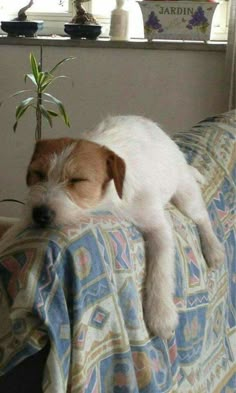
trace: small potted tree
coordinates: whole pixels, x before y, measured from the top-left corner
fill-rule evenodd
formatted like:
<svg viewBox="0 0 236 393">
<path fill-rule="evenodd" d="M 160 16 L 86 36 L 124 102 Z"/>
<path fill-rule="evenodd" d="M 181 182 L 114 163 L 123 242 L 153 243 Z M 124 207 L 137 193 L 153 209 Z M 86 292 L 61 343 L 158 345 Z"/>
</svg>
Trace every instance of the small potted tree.
<svg viewBox="0 0 236 393">
<path fill-rule="evenodd" d="M 12 20 L 10 21 L 3 21 L 1 22 L 1 26 L 2 30 L 9 34 L 7 35 L 13 37 L 19 36 L 32 37 L 36 36 L 36 34 L 38 30 L 42 30 L 43 26 L 43 21 L 29 21 L 27 17 L 26 11 L 33 5 L 33 0 L 30 0 L 28 4 L 20 9 L 18 12 L 18 16 Z"/>
<path fill-rule="evenodd" d="M 101 31 L 101 26 L 97 22 L 93 15 L 85 10 L 82 4 L 90 0 L 75 0 L 73 1 L 76 13 L 71 22 L 65 23 L 64 28 L 65 32 L 72 38 L 79 38 L 96 39 L 100 35 Z"/>
<path fill-rule="evenodd" d="M 34 54 L 30 53 L 30 60 L 31 72 L 24 75 L 24 81 L 29 80 L 33 85 L 33 89 L 26 89 L 18 91 L 9 97 L 17 97 L 15 96 L 30 94 L 21 101 L 19 103 L 16 107 L 15 118 L 15 122 L 13 126 L 13 130 L 15 133 L 19 122 L 27 111 L 31 109 L 35 112 L 35 141 L 42 139 L 42 119 L 44 118 L 52 129 L 53 125 L 53 119 L 56 117 L 60 117 L 68 128 L 70 125 L 69 117 L 63 104 L 58 98 L 48 92 L 48 88 L 57 80 L 63 78 L 69 78 L 64 75 L 54 75 L 55 72 L 63 63 L 76 58 L 72 57 L 64 58 L 56 64 L 48 71 L 42 71 L 41 62 L 37 62 Z M 22 204 L 24 203 L 15 199 L 8 198 L 0 200 L 0 202 L 16 202 Z M 0 102 L 0 106 L 4 103 Z M 40 57 L 42 58 L 42 52 Z"/>
<path fill-rule="evenodd" d="M 35 139 L 40 140 L 42 136 L 42 118 L 46 119 L 51 128 L 53 125 L 53 118 L 57 117 L 61 117 L 66 126 L 70 127 L 70 123 L 68 115 L 62 102 L 57 98 L 48 92 L 48 88 L 57 80 L 63 78 L 68 78 L 68 76 L 62 75 L 54 75 L 55 71 L 64 63 L 70 60 L 74 59 L 74 57 L 68 57 L 61 60 L 48 71 L 42 71 L 41 62 L 37 62 L 34 54 L 30 53 L 30 60 L 31 72 L 24 75 L 24 81 L 29 80 L 33 85 L 33 89 L 26 89 L 18 91 L 9 97 L 14 97 L 30 93 L 28 97 L 26 97 L 17 105 L 15 115 L 15 122 L 13 128 L 14 132 L 16 131 L 19 121 L 23 116 L 27 110 L 32 109 L 35 113 Z M 4 103 L 1 101 L 0 106 Z M 55 110 L 50 108 L 55 107 Z"/>
</svg>

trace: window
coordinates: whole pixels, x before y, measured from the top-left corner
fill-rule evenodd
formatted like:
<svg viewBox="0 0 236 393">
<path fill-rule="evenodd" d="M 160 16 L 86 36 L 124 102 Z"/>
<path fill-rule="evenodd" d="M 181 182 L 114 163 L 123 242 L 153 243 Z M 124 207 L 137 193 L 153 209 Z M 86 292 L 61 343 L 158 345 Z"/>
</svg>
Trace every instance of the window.
<svg viewBox="0 0 236 393">
<path fill-rule="evenodd" d="M 227 40 L 227 27 L 229 5 L 229 1 L 225 0 L 220 0 L 215 12 L 213 21 L 212 26 L 211 40 Z M 93 13 L 102 21 L 102 23 L 107 25 L 106 32 L 109 28 L 109 21 L 111 10 L 115 8 L 116 2 L 115 0 L 92 0 L 90 8 Z M 127 6 L 132 13 L 131 24 L 131 37 L 143 37 L 142 20 L 141 14 L 139 11 L 139 7 L 135 0 L 127 0 Z"/>
<path fill-rule="evenodd" d="M 34 0 L 34 5 L 27 11 L 28 19 L 44 20 L 44 28 L 42 34 L 64 34 L 64 23 L 70 21 L 72 18 L 73 11 L 72 0 Z M 86 9 L 94 14 L 98 21 L 103 27 L 103 36 L 109 36 L 110 15 L 116 4 L 116 0 L 92 0 L 84 4 Z M 215 12 L 211 39 L 220 40 L 227 40 L 227 33 L 228 7 L 229 2 L 225 0 L 220 0 Z M 127 0 L 127 7 L 132 15 L 130 22 L 130 36 L 133 38 L 143 38 L 143 28 L 141 12 L 137 3 L 135 0 Z M 20 8 L 26 5 L 28 0 L 0 0 L 0 20 L 8 20 L 17 16 L 17 13 Z"/>
<path fill-rule="evenodd" d="M 99 20 L 100 20 L 103 26 L 103 34 L 107 37 L 109 34 L 110 19 L 111 11 L 115 8 L 116 4 L 116 0 L 92 0 L 90 6 L 90 10 L 95 16 Z M 129 10 L 132 15 L 130 19 L 130 36 L 133 38 L 144 38 L 142 15 L 139 6 L 135 0 L 127 0 L 126 8 Z"/>
<path fill-rule="evenodd" d="M 44 35 L 51 34 L 63 34 L 64 30 L 64 22 L 67 22 L 72 19 L 72 0 L 34 0 L 34 4 L 27 11 L 28 19 L 35 20 L 44 20 L 44 26 L 43 33 Z M 10 20 L 16 17 L 19 9 L 25 6 L 29 0 L 0 0 L 0 20 Z"/>
<path fill-rule="evenodd" d="M 223 0 L 221 1 L 220 1 L 215 11 L 212 24 L 213 26 L 212 30 L 211 39 L 216 40 L 227 40 L 228 30 L 229 10 L 229 1 Z"/>
<path fill-rule="evenodd" d="M 34 0 L 33 4 L 28 11 L 28 13 L 67 13 L 69 10 L 69 1 L 67 0 L 49 0 L 51 1 L 45 0 Z M 29 0 L 16 0 L 12 1 L 6 0 L 0 0 L 1 9 L 7 13 L 10 14 L 15 14 L 18 10 L 26 5 Z"/>
</svg>

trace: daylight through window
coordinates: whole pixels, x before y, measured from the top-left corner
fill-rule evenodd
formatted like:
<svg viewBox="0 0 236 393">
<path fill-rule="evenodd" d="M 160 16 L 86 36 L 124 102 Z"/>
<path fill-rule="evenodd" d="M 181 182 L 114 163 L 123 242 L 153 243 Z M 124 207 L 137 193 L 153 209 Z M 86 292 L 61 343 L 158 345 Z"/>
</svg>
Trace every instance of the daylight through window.
<svg viewBox="0 0 236 393">
<path fill-rule="evenodd" d="M 65 13 L 69 12 L 69 0 L 34 0 L 34 2 L 30 9 L 26 12 L 31 13 Z M 23 7 L 27 4 L 28 0 L 16 0 L 12 1 L 6 0 L 0 0 L 1 11 L 10 14 L 16 13 L 19 9 Z"/>
<path fill-rule="evenodd" d="M 64 34 L 63 21 L 68 23 L 72 18 L 73 6 L 73 0 L 34 0 L 34 4 L 32 6 L 27 12 L 28 18 L 45 20 L 44 26 L 43 35 L 52 34 Z M 107 37 L 109 33 L 110 15 L 116 4 L 116 0 L 92 0 L 83 4 L 88 11 L 92 12 L 98 21 L 103 27 L 103 36 Z M 216 10 L 213 25 L 213 33 L 210 39 L 223 40 L 227 40 L 227 33 L 228 7 L 229 2 L 224 0 L 220 0 Z M 143 26 L 141 13 L 138 5 L 135 0 L 126 0 L 126 5 L 130 12 L 130 36 L 133 38 L 143 38 Z M 16 17 L 18 10 L 26 5 L 29 0 L 0 0 L 0 20 L 8 20 Z"/>
</svg>

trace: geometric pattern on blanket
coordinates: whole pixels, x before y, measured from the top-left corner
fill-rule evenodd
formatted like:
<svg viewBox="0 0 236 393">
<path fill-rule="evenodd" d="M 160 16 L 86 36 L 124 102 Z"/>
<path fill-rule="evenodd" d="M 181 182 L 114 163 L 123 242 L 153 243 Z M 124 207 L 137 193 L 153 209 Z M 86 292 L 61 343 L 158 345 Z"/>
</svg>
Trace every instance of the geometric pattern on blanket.
<svg viewBox="0 0 236 393">
<path fill-rule="evenodd" d="M 30 228 L 19 234 L 12 244 L 0 255 L 0 373 L 4 374 L 25 358 L 40 350 L 50 340 L 51 347 L 44 375 L 43 390 L 48 393 L 124 393 L 157 393 L 161 392 L 182 393 L 236 393 L 236 251 L 235 228 L 235 183 L 236 173 L 233 141 L 236 125 L 236 112 L 231 112 L 200 124 L 189 132 L 175 135 L 175 139 L 191 164 L 200 170 L 206 179 L 203 194 L 214 229 L 225 247 L 225 263 L 218 271 L 209 272 L 202 254 L 197 230 L 192 222 L 171 205 L 167 208 L 173 220 L 176 245 L 176 287 L 175 300 L 179 314 L 179 324 L 173 337 L 168 341 L 149 335 L 143 319 L 142 304 L 143 285 L 145 277 L 145 252 L 143 239 L 139 231 L 128 222 L 116 218 L 108 212 L 100 212 L 82 220 L 78 227 L 69 229 L 55 228 L 40 231 Z"/>
</svg>

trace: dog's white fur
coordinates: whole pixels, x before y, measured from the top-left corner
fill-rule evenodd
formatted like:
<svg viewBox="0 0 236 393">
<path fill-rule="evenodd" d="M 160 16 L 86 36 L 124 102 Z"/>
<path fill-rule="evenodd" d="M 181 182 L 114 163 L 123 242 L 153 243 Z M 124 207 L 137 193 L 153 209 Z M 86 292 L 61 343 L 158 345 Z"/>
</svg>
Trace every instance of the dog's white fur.
<svg viewBox="0 0 236 393">
<path fill-rule="evenodd" d="M 134 116 L 120 116 L 107 118 L 94 131 L 83 134 L 83 139 L 94 142 L 111 150 L 125 162 L 126 171 L 123 186 L 122 199 L 118 194 L 113 181 L 109 181 L 106 192 L 95 206 L 78 206 L 65 189 L 61 174 L 65 163 L 73 152 L 74 143 L 68 145 L 62 153 L 51 158 L 51 163 L 47 181 L 39 182 L 31 187 L 29 194 L 28 207 L 28 220 L 31 220 L 31 212 L 33 207 L 42 204 L 50 205 L 56 212 L 54 223 L 59 224 L 67 224 L 74 223 L 83 215 L 97 209 L 109 209 L 131 221 L 144 233 L 147 244 L 147 272 L 145 289 L 144 310 L 146 323 L 152 332 L 164 338 L 170 337 L 178 322 L 178 315 L 172 298 L 175 286 L 174 243 L 171 224 L 166 214 L 165 207 L 169 201 L 173 202 L 179 209 L 196 223 L 200 235 L 203 253 L 210 268 L 216 268 L 223 260 L 223 254 L 222 247 L 214 234 L 201 194 L 200 188 L 197 182 L 202 180 L 201 174 L 195 169 L 189 166 L 176 144 L 153 122 L 142 117 Z"/>
</svg>

